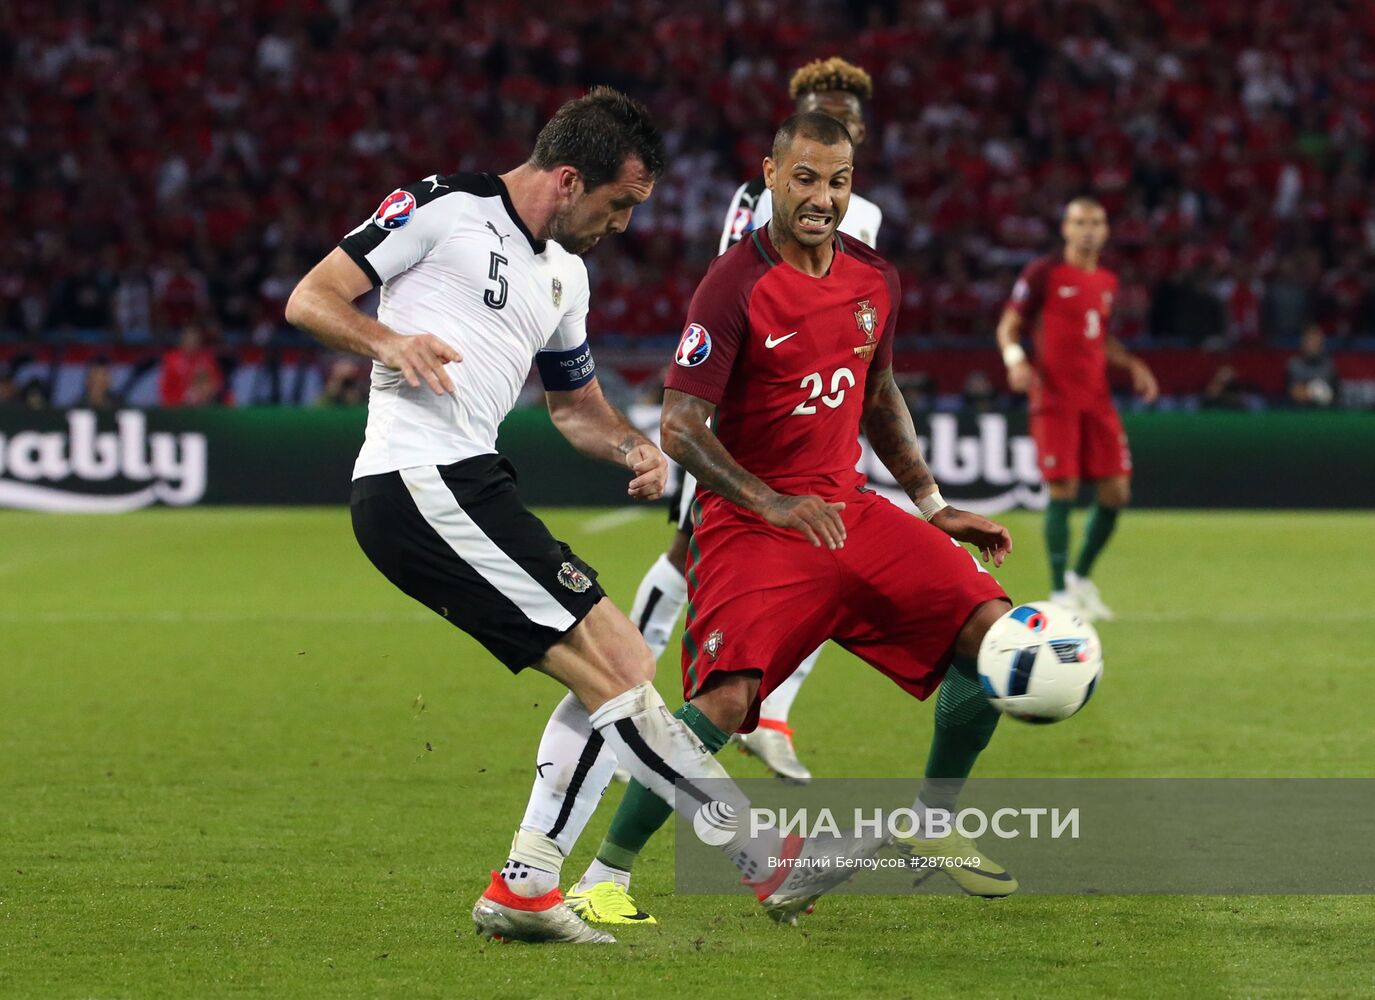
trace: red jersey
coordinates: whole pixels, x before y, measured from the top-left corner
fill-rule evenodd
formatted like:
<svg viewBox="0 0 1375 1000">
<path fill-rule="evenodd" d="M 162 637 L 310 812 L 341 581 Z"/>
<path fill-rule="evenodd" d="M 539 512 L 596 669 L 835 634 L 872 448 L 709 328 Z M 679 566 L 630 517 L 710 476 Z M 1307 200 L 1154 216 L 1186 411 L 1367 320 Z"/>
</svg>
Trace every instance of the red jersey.
<svg viewBox="0 0 1375 1000">
<path fill-rule="evenodd" d="M 692 298 L 683 335 L 664 385 L 718 405 L 713 430 L 738 464 L 780 492 L 840 497 L 866 481 L 854 468 L 860 456 L 859 429 L 868 371 L 892 365 L 892 340 L 901 294 L 896 269 L 863 243 L 837 234 L 833 262 L 825 277 L 812 277 L 784 262 L 762 228 L 715 259 Z"/>
<path fill-rule="evenodd" d="M 1119 287 L 1116 275 L 1102 266 L 1088 271 L 1066 263 L 1060 253 L 1041 257 L 1026 265 L 1013 290 L 1008 306 L 1021 314 L 1025 323 L 1034 331 L 1034 363 L 1040 380 L 1030 399 L 1034 410 L 1043 406 L 1092 408 L 1111 402 L 1104 343 L 1109 316 Z"/>
</svg>

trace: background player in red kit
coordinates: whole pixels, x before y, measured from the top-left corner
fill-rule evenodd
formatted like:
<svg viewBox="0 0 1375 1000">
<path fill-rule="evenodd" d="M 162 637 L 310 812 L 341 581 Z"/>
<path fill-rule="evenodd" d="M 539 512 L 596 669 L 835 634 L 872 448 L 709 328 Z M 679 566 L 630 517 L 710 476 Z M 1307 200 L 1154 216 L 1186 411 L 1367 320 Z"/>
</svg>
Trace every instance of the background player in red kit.
<svg viewBox="0 0 1375 1000">
<path fill-rule="evenodd" d="M 922 700 L 941 686 L 925 783 L 917 810 L 948 809 L 998 720 L 977 684 L 974 659 L 986 630 L 1011 606 L 1002 588 L 956 540 L 970 542 L 998 566 L 1012 547 L 1006 528 L 945 504 L 919 449 L 911 417 L 892 375 L 892 339 L 901 292 L 895 270 L 872 249 L 835 231 L 847 207 L 853 169 L 851 140 L 843 125 L 822 113 L 799 113 L 780 127 L 764 171 L 774 204 L 771 222 L 715 260 L 696 292 L 666 385 L 662 430 L 664 448 L 699 480 L 699 493 L 688 567 L 689 607 L 683 657 L 685 704 L 677 714 L 713 753 L 736 731 L 755 727 L 761 700 L 818 644 L 832 638 Z M 612 824 L 623 840 L 603 847 L 584 881 L 629 883 L 629 865 L 670 811 L 657 797 L 632 781 Z M 870 490 L 856 468 L 861 426 L 878 455 L 922 512 L 915 518 Z M 971 893 L 1006 896 L 1017 884 L 1001 866 L 983 856 L 978 868 L 942 868 Z M 978 848 L 956 835 L 911 844 L 928 854 L 973 856 Z"/>
<path fill-rule="evenodd" d="M 1089 575 L 1130 497 L 1131 459 L 1127 439 L 1113 404 L 1107 374 L 1108 364 L 1128 369 L 1136 392 L 1148 403 L 1156 398 L 1159 389 L 1149 367 L 1106 332 L 1118 285 L 1117 276 L 1097 263 L 1108 236 L 1106 212 L 1098 201 L 1083 196 L 1068 203 L 1062 225 L 1064 252 L 1040 257 L 1024 268 L 996 330 L 1012 390 L 1029 393 L 1031 429 L 1050 496 L 1045 517 L 1045 537 L 1051 571 L 1051 599 L 1076 609 L 1092 620 L 1113 617 Z M 1097 483 L 1097 498 L 1087 524 L 1083 545 L 1073 571 L 1068 571 L 1069 517 L 1083 479 Z M 1034 330 L 1034 368 L 1019 340 L 1025 323 Z"/>
</svg>

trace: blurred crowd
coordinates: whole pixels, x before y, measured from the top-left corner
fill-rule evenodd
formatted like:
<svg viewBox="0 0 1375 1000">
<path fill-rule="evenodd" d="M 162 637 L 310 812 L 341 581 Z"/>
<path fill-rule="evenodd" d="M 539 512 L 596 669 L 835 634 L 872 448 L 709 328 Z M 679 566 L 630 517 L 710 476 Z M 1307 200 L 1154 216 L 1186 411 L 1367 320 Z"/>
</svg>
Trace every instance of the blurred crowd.
<svg viewBox="0 0 1375 1000">
<path fill-rule="evenodd" d="M 914 345 L 986 344 L 1018 268 L 1055 245 L 1057 210 L 1074 193 L 1093 191 L 1110 209 L 1113 265 L 1123 277 L 1115 329 L 1125 340 L 1220 346 L 1296 343 L 1315 323 L 1336 347 L 1375 345 L 1375 225 L 1371 147 L 1375 132 L 1375 3 L 1283 0 L 901 0 L 854 2 L 747 0 L 682 5 L 664 0 L 413 0 L 402 6 L 371 0 L 57 0 L 11 0 L 0 6 L 0 206 L 9 236 L 0 245 L 0 344 L 87 339 L 175 346 L 190 325 L 207 347 L 292 343 L 281 309 L 297 278 L 395 187 L 437 171 L 508 168 L 525 158 L 539 124 L 564 100 L 601 81 L 634 93 L 658 112 L 673 164 L 627 233 L 592 254 L 595 334 L 621 347 L 672 334 L 715 247 L 732 190 L 755 173 L 775 125 L 788 113 L 787 75 L 810 58 L 839 54 L 866 68 L 876 81 L 855 187 L 885 210 L 880 242 L 905 275 L 901 335 Z"/>
</svg>

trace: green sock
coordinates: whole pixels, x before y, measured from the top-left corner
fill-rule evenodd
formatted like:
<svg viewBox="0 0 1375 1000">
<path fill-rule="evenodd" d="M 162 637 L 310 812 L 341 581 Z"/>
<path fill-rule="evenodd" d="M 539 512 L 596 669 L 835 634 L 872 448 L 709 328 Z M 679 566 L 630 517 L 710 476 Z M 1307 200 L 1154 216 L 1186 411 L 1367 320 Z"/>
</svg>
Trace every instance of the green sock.
<svg viewBox="0 0 1375 1000">
<path fill-rule="evenodd" d="M 1051 588 L 1054 593 L 1065 590 L 1065 572 L 1068 562 L 1070 529 L 1069 520 L 1073 505 L 1073 500 L 1059 500 L 1051 498 L 1048 503 L 1045 513 L 1044 524 L 1044 534 L 1051 572 Z"/>
<path fill-rule="evenodd" d="M 981 752 L 989 743 L 1000 714 L 987 700 L 977 680 L 977 667 L 974 658 L 956 656 L 940 687 L 935 708 L 935 725 L 920 800 L 929 807 L 953 810 L 960 791 Z"/>
<path fill-rule="evenodd" d="M 631 780 L 611 822 L 609 830 L 596 855 L 597 860 L 609 866 L 629 872 L 638 854 L 653 835 L 672 815 L 672 807 L 637 781 Z M 719 752 L 728 742 L 729 734 L 723 732 L 693 704 L 688 702 L 674 713 L 703 743 L 712 754 Z"/>
<path fill-rule="evenodd" d="M 1092 566 L 1113 533 L 1121 508 L 1107 507 L 1097 503 L 1092 509 L 1087 523 L 1084 541 L 1074 571 L 1081 577 L 1089 576 Z"/>
</svg>

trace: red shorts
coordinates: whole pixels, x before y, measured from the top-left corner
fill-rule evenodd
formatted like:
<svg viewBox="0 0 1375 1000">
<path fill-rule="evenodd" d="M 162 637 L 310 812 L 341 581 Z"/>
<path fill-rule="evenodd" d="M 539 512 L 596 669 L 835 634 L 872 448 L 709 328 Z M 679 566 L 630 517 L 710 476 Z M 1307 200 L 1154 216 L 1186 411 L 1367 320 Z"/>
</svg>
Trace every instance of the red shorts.
<svg viewBox="0 0 1375 1000">
<path fill-rule="evenodd" d="M 695 530 L 688 568 L 689 610 L 683 645 L 684 696 L 690 700 L 717 672 L 762 671 L 762 684 L 741 731 L 748 732 L 757 726 L 760 702 L 788 677 L 804 657 L 827 639 L 836 641 L 919 699 L 927 698 L 944 677 L 958 633 L 980 604 L 1007 596 L 974 555 L 938 529 L 874 493 L 855 491 L 845 498 L 846 545 L 838 551 L 814 547 L 800 534 L 774 527 L 734 504 L 709 495 Z"/>
<path fill-rule="evenodd" d="M 1132 463 L 1128 442 L 1115 408 L 1109 403 L 1084 409 L 1073 407 L 1047 407 L 1034 411 L 1030 418 L 1030 430 L 1037 447 L 1039 463 L 1043 478 L 1047 481 L 1074 479 L 1098 480 L 1131 475 Z"/>
</svg>

